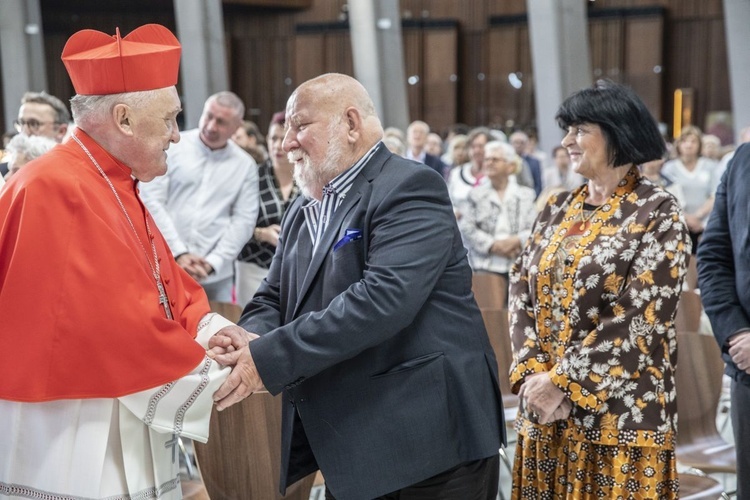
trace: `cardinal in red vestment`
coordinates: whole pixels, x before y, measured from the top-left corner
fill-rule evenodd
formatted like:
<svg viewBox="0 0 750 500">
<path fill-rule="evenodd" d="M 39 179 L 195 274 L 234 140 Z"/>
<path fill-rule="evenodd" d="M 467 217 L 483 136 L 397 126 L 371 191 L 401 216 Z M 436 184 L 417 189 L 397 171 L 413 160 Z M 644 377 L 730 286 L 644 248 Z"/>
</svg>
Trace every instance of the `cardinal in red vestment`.
<svg viewBox="0 0 750 500">
<path fill-rule="evenodd" d="M 181 109 L 176 85 L 181 49 L 177 38 L 165 27 L 152 24 L 139 27 L 125 37 L 87 30 L 72 35 L 61 54 L 77 94 L 70 102 L 76 128 L 68 140 L 19 171 L 0 192 L 0 345 L 4 354 L 0 372 L 0 492 L 12 498 L 85 497 L 181 498 L 175 448 L 178 436 L 206 441 L 213 394 L 230 372 L 205 355 L 209 337 L 221 330 L 239 328 L 212 312 L 202 288 L 176 264 L 165 241 L 138 195 L 138 185 L 166 172 L 166 150 L 180 138 L 176 118 Z"/>
</svg>

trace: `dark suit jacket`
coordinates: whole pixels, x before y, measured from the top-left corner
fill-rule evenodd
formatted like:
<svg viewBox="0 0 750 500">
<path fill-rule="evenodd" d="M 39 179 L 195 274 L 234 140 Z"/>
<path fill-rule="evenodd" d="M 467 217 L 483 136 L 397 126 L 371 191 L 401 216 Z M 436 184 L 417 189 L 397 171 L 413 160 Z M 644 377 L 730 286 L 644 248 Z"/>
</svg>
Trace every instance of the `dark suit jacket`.
<svg viewBox="0 0 750 500">
<path fill-rule="evenodd" d="M 740 329 L 750 329 L 750 143 L 739 147 L 723 175 L 715 196 L 715 204 L 698 247 L 697 264 L 702 303 L 711 322 L 715 337 L 722 348 L 723 357 L 727 365 L 727 373 L 735 379 L 750 385 L 750 377 L 733 363 L 728 353 L 727 339 Z"/>
<path fill-rule="evenodd" d="M 425 153 L 424 164 L 428 166 L 437 172 L 445 178 L 447 174 L 448 166 L 438 157 Z"/>
<path fill-rule="evenodd" d="M 283 222 L 279 245 L 267 278 L 243 313 L 240 325 L 263 336 L 249 346 L 265 386 L 273 395 L 283 391 L 281 490 L 320 467 L 331 492 L 339 499 L 373 498 L 424 480 L 464 462 L 496 455 L 505 435 L 496 361 L 471 290 L 472 276 L 444 181 L 431 170 L 390 153 L 382 143 L 357 178 L 329 224 L 314 254 L 302 207 L 311 200 L 299 197 L 289 209 Z M 362 237 L 333 250 L 348 229 L 360 230 Z"/>
</svg>

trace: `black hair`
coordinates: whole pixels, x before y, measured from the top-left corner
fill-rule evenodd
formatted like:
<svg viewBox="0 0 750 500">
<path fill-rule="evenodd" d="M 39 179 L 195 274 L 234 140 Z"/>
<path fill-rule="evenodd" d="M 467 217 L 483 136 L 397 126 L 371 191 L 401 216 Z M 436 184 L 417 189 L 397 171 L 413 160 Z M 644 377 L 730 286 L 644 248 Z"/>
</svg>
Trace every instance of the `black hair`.
<svg viewBox="0 0 750 500">
<path fill-rule="evenodd" d="M 560 127 L 566 130 L 571 126 L 575 126 L 585 123 L 595 124 L 599 126 L 607 144 L 608 157 L 612 165 L 616 167 L 632 163 L 636 165 L 661 158 L 666 151 L 666 147 L 656 122 L 644 103 L 633 90 L 626 86 L 607 80 L 598 80 L 592 87 L 581 90 L 573 94 L 562 103 L 555 117 Z"/>
</svg>

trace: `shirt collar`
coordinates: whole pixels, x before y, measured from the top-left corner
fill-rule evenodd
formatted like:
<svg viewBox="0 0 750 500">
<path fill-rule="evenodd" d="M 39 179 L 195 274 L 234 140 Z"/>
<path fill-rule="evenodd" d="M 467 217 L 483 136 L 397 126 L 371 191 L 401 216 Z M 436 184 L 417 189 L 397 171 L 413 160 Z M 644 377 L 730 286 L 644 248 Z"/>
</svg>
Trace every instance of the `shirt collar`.
<svg viewBox="0 0 750 500">
<path fill-rule="evenodd" d="M 344 197 L 354 183 L 354 181 L 369 160 L 375 152 L 381 143 L 379 141 L 353 165 L 332 179 L 324 188 L 324 194 L 327 189 L 332 190 L 340 197 Z"/>
</svg>

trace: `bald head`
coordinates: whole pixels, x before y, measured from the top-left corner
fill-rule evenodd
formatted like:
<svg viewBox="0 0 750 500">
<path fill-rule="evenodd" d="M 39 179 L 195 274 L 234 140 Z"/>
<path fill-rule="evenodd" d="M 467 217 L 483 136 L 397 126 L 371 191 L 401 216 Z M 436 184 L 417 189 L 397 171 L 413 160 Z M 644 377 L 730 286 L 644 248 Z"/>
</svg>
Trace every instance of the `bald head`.
<svg viewBox="0 0 750 500">
<path fill-rule="evenodd" d="M 328 73 L 320 76 L 303 83 L 297 88 L 289 101 L 290 103 L 294 100 L 295 96 L 312 95 L 315 101 L 315 105 L 319 110 L 334 113 L 342 113 L 346 108 L 354 107 L 366 118 L 373 117 L 377 118 L 374 104 L 368 93 L 362 84 L 355 79 L 347 75 L 334 73 Z"/>
<path fill-rule="evenodd" d="M 354 78 L 341 74 L 326 74 L 306 82 L 299 86 L 288 100 L 286 111 L 286 131 L 283 147 L 295 166 L 295 178 L 305 194 L 320 200 L 323 186 L 355 163 L 383 137 L 383 130 L 372 100 L 364 87 Z"/>
</svg>

